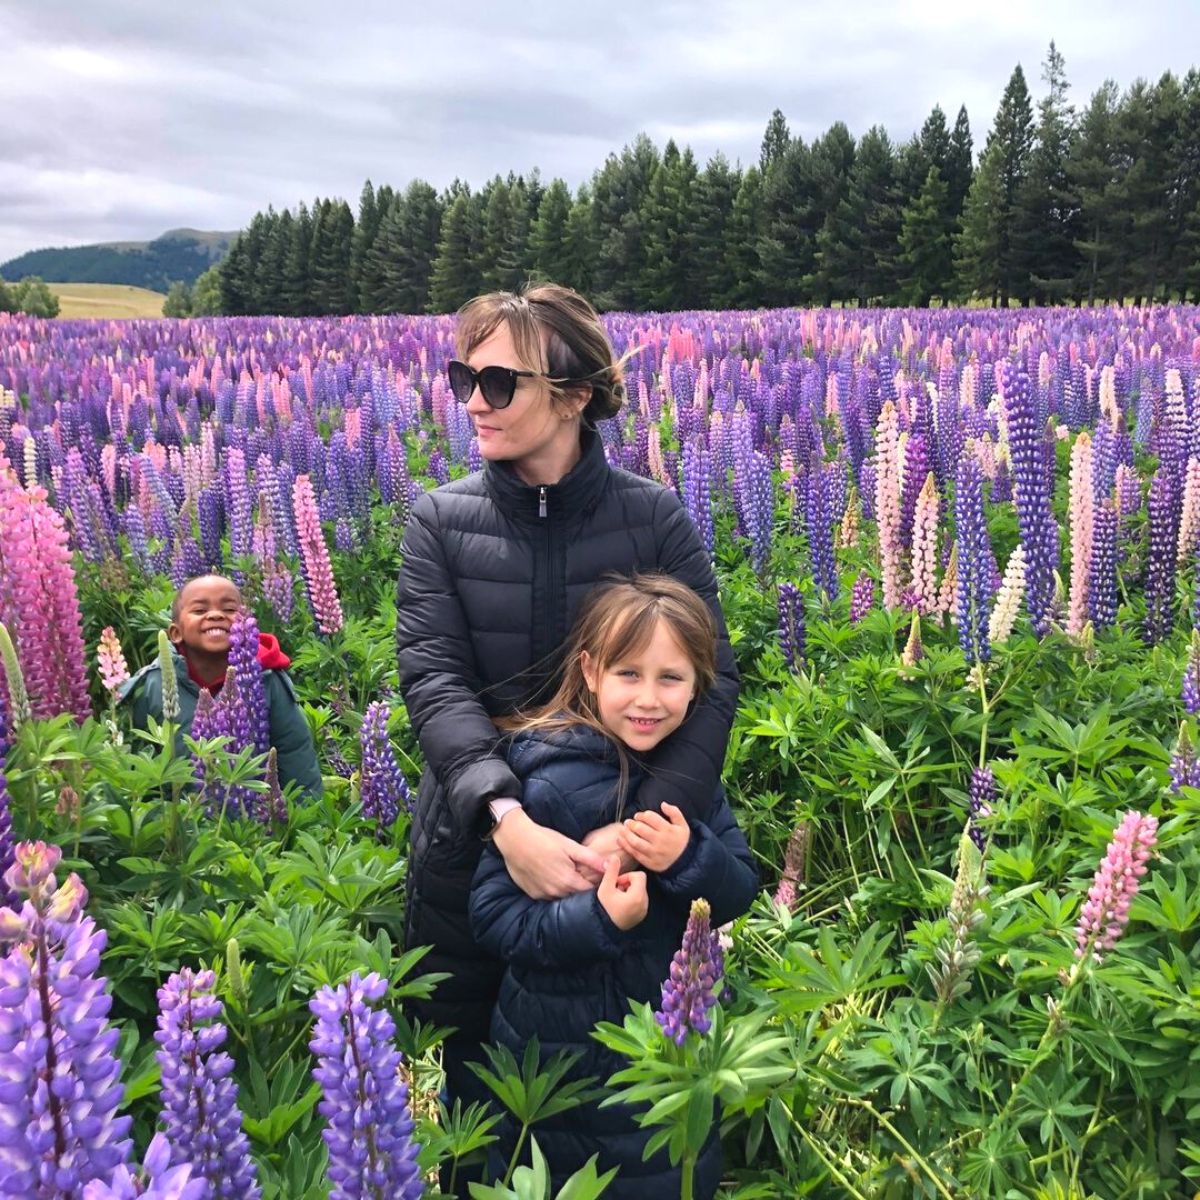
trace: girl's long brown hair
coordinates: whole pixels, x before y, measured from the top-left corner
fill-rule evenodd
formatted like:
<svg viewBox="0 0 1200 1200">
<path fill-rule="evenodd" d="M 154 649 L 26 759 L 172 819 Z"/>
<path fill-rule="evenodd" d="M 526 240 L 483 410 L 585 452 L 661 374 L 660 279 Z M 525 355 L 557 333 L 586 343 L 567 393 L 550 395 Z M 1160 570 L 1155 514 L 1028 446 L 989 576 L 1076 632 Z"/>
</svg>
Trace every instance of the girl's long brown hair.
<svg viewBox="0 0 1200 1200">
<path fill-rule="evenodd" d="M 687 586 L 664 574 L 635 574 L 628 577 L 614 576 L 605 580 L 584 600 L 568 642 L 562 680 L 554 695 L 539 708 L 496 719 L 497 727 L 514 734 L 530 730 L 563 731 L 583 726 L 602 734 L 616 747 L 620 765 L 618 815 L 628 781 L 628 759 L 625 745 L 603 725 L 596 698 L 583 675 L 582 656 L 586 652 L 598 676 L 614 663 L 641 652 L 649 644 L 660 621 L 664 622 L 688 657 L 696 674 L 696 699 L 711 687 L 716 675 L 716 623 L 705 601 Z"/>
</svg>

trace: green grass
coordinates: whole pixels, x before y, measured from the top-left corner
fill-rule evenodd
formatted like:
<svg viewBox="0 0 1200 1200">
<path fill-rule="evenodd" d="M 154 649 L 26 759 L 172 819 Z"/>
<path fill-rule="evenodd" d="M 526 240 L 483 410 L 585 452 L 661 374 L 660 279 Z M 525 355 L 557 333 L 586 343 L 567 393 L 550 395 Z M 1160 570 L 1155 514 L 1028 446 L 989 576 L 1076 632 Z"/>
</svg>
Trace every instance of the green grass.
<svg viewBox="0 0 1200 1200">
<path fill-rule="evenodd" d="M 96 283 L 62 283 L 50 282 L 47 286 L 60 300 L 60 318 L 122 318 L 161 317 L 163 301 L 167 298 L 162 293 L 134 286 Z"/>
</svg>

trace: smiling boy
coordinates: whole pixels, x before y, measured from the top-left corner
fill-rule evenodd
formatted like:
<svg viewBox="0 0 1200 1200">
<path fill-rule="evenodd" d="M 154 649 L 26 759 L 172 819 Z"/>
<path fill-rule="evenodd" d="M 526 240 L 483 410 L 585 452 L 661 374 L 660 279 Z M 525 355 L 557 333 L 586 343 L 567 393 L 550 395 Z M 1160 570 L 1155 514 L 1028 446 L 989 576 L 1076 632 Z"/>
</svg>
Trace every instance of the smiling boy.
<svg viewBox="0 0 1200 1200">
<path fill-rule="evenodd" d="M 232 622 L 243 603 L 239 589 L 230 579 L 217 575 L 205 575 L 188 580 L 174 598 L 167 635 L 173 646 L 179 694 L 177 753 L 185 753 L 181 737 L 190 731 L 201 687 L 217 695 L 223 686 L 227 672 Z M 323 787 L 311 732 L 297 701 L 293 685 L 286 669 L 291 662 L 273 634 L 260 633 L 258 654 L 268 706 L 270 743 L 276 750 L 280 784 L 295 781 L 305 793 L 320 797 Z M 119 691 L 120 702 L 131 702 L 134 726 L 146 729 L 150 715 L 162 721 L 162 671 L 157 660 L 134 675 Z"/>
</svg>

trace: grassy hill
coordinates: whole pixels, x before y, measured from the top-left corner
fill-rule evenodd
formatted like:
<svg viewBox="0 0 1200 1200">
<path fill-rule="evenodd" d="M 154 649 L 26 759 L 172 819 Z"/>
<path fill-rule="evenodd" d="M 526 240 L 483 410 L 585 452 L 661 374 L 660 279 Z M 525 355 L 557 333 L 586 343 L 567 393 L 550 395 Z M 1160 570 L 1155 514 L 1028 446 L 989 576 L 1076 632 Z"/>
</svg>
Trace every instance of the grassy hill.
<svg viewBox="0 0 1200 1200">
<path fill-rule="evenodd" d="M 207 231 L 182 228 L 168 231 L 151 241 L 107 243 L 65 248 L 49 248 L 30 251 L 0 265 L 0 278 L 15 281 L 27 275 L 36 275 L 46 280 L 126 285 L 165 292 L 176 279 L 192 284 L 201 273 L 223 258 L 237 232 Z"/>
<path fill-rule="evenodd" d="M 120 318 L 161 317 L 165 294 L 138 287 L 87 282 L 69 283 L 54 282 L 47 285 L 60 301 L 60 318 Z"/>
</svg>

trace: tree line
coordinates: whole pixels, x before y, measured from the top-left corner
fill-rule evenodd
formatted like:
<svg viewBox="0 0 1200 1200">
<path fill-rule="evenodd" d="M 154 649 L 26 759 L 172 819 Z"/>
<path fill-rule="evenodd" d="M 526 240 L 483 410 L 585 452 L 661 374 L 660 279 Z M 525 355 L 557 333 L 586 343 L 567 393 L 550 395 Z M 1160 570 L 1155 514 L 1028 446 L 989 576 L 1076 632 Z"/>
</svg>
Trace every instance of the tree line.
<svg viewBox="0 0 1200 1200">
<path fill-rule="evenodd" d="M 952 124 L 936 105 L 918 133 L 898 146 L 876 125 L 856 140 L 840 120 L 810 143 L 793 134 L 779 109 L 767 123 L 758 162 L 742 167 L 718 152 L 701 167 L 690 148 L 669 141 L 661 151 L 645 134 L 614 154 L 579 189 L 538 174 L 497 176 L 477 190 L 458 180 L 442 192 L 418 179 L 402 190 L 365 183 L 356 214 L 343 199 L 323 198 L 293 210 L 259 212 L 234 242 L 225 260 L 178 297 L 177 310 L 298 315 L 451 311 L 482 290 L 514 288 L 530 277 L 553 279 L 580 289 L 604 309 L 648 310 L 842 304 L 925 304 L 971 300 L 1021 304 L 1200 298 L 1200 72 L 1136 81 L 1123 92 L 1107 80 L 1080 112 L 1070 103 L 1064 59 L 1052 42 L 1041 73 L 1046 90 L 1035 106 L 1020 64 L 1012 73 L 977 161 L 965 106 Z"/>
</svg>

